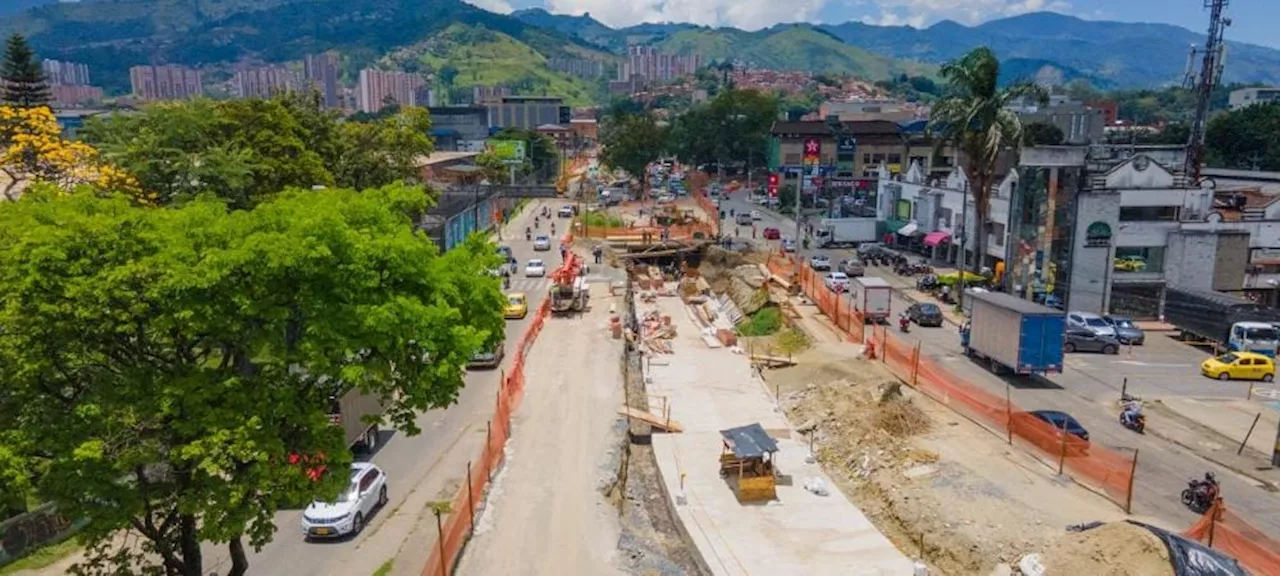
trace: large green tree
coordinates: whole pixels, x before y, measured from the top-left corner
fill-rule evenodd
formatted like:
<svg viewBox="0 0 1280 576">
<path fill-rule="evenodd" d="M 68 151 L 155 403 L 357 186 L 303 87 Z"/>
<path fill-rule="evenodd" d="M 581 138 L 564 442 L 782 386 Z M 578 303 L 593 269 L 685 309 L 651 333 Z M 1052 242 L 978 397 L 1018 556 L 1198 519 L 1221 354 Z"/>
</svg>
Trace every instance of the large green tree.
<svg viewBox="0 0 1280 576">
<path fill-rule="evenodd" d="M 608 167 L 621 169 L 641 180 L 643 186 L 647 190 L 647 166 L 661 156 L 667 148 L 666 130 L 657 124 L 656 119 L 650 113 L 632 114 L 624 114 L 608 117 L 601 129 L 601 140 L 604 147 L 600 158 Z"/>
<path fill-rule="evenodd" d="M 1255 105 L 1218 115 L 1210 121 L 1206 134 L 1207 164 L 1216 167 L 1253 170 L 1280 171 L 1280 102 Z"/>
<path fill-rule="evenodd" d="M 1047 122 L 1031 122 L 1023 125 L 1022 146 L 1054 146 L 1061 145 L 1065 139 L 1065 135 L 1062 130 L 1055 125 Z"/>
<path fill-rule="evenodd" d="M 777 118 L 780 105 L 778 98 L 753 90 L 730 89 L 722 92 L 705 105 L 697 106 L 676 117 L 669 134 L 671 151 L 683 160 L 697 164 L 711 163 L 751 165 L 764 159 L 769 129 Z"/>
<path fill-rule="evenodd" d="M 248 571 L 247 547 L 259 547 L 273 538 L 273 515 L 283 506 L 315 498 L 332 498 L 346 485 L 349 454 L 340 428 L 328 422 L 329 397 L 354 388 L 383 399 L 386 421 L 412 435 L 417 412 L 451 405 L 463 383 L 464 365 L 475 351 L 494 344 L 503 332 L 499 282 L 482 271 L 497 264 L 492 247 L 478 238 L 443 255 L 410 224 L 429 204 L 418 188 L 398 185 L 361 192 L 335 189 L 287 191 L 246 211 L 228 211 L 223 203 L 204 198 L 166 209 L 138 207 L 126 199 L 86 193 L 60 197 L 37 190 L 0 207 L 0 409 L 0 439 L 12 438 L 15 431 L 40 442 L 18 442 L 0 451 L 0 470 L 12 471 L 15 456 L 44 470 L 37 490 L 68 515 L 93 519 L 83 534 L 91 550 L 81 573 L 204 576 L 201 543 L 226 544 L 232 561 L 227 574 L 238 576 Z M 290 458 L 299 455 L 324 462 L 329 473 L 316 483 Z M 141 537 L 142 548 L 115 549 L 122 530 Z"/>
<path fill-rule="evenodd" d="M 1008 107 L 1016 100 L 1024 98 L 1046 99 L 1043 89 L 1029 83 L 1016 83 L 1003 88 L 998 87 L 999 62 L 993 51 L 985 47 L 980 47 L 942 66 L 940 72 L 947 85 L 946 95 L 935 103 L 931 111 L 929 129 L 939 143 L 946 142 L 956 146 L 961 156 L 961 165 L 967 178 L 975 206 L 976 255 L 986 254 L 989 202 L 992 188 L 998 184 L 996 177 L 997 161 L 1001 154 L 1017 150 L 1023 143 L 1023 125 L 1015 112 Z M 982 266 L 982 260 L 980 256 L 974 263 L 975 272 Z"/>
<path fill-rule="evenodd" d="M 14 33 L 7 41 L 3 62 L 0 66 L 0 98 L 5 104 L 16 107 L 29 108 L 49 105 L 52 98 L 46 77 L 40 64 L 23 36 Z"/>
<path fill-rule="evenodd" d="M 84 139 L 99 148 L 106 158 L 136 177 L 141 188 L 155 195 L 160 204 L 182 203 L 204 193 L 220 197 L 232 208 L 249 208 L 288 187 L 336 186 L 358 188 L 374 187 L 416 178 L 416 157 L 431 154 L 430 121 L 425 109 L 406 107 L 393 114 L 364 122 L 343 122 L 334 114 L 320 109 L 314 93 L 271 98 L 216 102 L 202 99 L 153 105 L 136 114 L 116 115 L 104 120 L 90 119 L 82 133 Z"/>
<path fill-rule="evenodd" d="M 517 140 L 526 142 L 526 161 L 521 170 L 525 175 L 531 176 L 540 181 L 549 181 L 558 176 L 559 153 L 555 142 L 551 137 L 529 130 L 518 128 L 504 128 L 491 137 L 500 140 Z"/>
</svg>

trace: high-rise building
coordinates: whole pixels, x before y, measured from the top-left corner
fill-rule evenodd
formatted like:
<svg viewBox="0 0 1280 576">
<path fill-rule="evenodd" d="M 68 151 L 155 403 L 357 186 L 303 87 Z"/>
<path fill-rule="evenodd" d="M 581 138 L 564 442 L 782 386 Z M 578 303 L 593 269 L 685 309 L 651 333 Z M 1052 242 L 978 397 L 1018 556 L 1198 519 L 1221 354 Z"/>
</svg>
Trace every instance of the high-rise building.
<svg viewBox="0 0 1280 576">
<path fill-rule="evenodd" d="M 86 86 L 90 84 L 88 65 L 81 63 L 67 62 L 49 59 L 44 59 L 41 65 L 49 84 L 53 86 Z"/>
<path fill-rule="evenodd" d="M 242 98 L 265 98 L 280 94 L 297 90 L 301 84 L 299 77 L 295 72 L 283 67 L 275 66 L 264 67 L 237 71 L 232 83 L 237 95 Z"/>
<path fill-rule="evenodd" d="M 304 62 L 305 79 L 320 93 L 324 107 L 330 109 L 342 108 L 339 89 L 338 74 L 338 68 L 336 58 L 331 54 L 323 53 L 314 55 L 307 55 Z"/>
<path fill-rule="evenodd" d="M 592 79 L 598 78 L 604 74 L 604 67 L 602 62 L 597 60 L 583 59 L 553 58 L 548 61 L 548 66 L 552 69 L 576 77 Z"/>
<path fill-rule="evenodd" d="M 83 85 L 64 85 L 59 84 L 49 86 L 55 109 L 60 109 L 84 107 L 97 104 L 102 102 L 104 95 L 102 88 Z"/>
<path fill-rule="evenodd" d="M 367 113 L 375 113 L 381 110 L 387 102 L 391 102 L 411 106 L 418 104 L 417 91 L 425 83 L 422 77 L 416 74 L 368 69 L 360 70 L 357 100 L 360 110 Z"/>
<path fill-rule="evenodd" d="M 204 94 L 200 72 L 194 69 L 173 65 L 161 65 L 159 66 L 135 66 L 130 68 L 130 77 L 133 95 L 143 101 L 194 98 Z"/>
<path fill-rule="evenodd" d="M 685 56 L 662 53 L 650 46 L 631 45 L 627 49 L 627 59 L 618 68 L 618 81 L 628 81 L 634 76 L 640 76 L 648 80 L 655 80 L 664 81 L 686 76 L 692 76 L 701 64 L 701 58 L 696 54 Z"/>
</svg>

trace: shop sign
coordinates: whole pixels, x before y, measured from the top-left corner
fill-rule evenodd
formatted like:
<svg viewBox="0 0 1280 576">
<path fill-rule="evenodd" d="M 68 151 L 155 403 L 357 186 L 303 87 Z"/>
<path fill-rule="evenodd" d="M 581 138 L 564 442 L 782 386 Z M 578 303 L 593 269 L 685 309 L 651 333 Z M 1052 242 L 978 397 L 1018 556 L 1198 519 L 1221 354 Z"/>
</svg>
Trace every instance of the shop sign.
<svg viewBox="0 0 1280 576">
<path fill-rule="evenodd" d="M 1106 222 L 1096 221 L 1086 228 L 1085 247 L 1108 247 L 1111 245 L 1112 235 L 1111 227 Z"/>
</svg>

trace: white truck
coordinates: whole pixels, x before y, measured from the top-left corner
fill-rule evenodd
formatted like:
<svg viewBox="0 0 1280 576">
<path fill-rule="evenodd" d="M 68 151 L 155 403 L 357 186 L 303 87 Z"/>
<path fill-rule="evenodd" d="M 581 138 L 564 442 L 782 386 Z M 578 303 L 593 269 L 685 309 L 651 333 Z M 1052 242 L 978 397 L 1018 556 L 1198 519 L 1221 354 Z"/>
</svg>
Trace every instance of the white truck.
<svg viewBox="0 0 1280 576">
<path fill-rule="evenodd" d="M 373 418 L 381 415 L 383 410 L 379 397 L 375 395 L 362 393 L 359 389 L 350 389 L 338 397 L 330 397 L 330 422 L 343 428 L 345 441 L 348 447 L 353 449 L 360 448 L 370 452 L 376 449 L 379 439 L 379 429 L 378 420 Z"/>
<path fill-rule="evenodd" d="M 877 277 L 850 278 L 849 288 L 854 309 L 863 314 L 865 323 L 886 323 L 891 314 L 891 286 L 881 278 Z"/>
<path fill-rule="evenodd" d="M 855 246 L 861 243 L 877 241 L 877 222 L 875 218 L 823 218 L 814 232 L 815 245 L 820 248 L 845 247 Z"/>
</svg>

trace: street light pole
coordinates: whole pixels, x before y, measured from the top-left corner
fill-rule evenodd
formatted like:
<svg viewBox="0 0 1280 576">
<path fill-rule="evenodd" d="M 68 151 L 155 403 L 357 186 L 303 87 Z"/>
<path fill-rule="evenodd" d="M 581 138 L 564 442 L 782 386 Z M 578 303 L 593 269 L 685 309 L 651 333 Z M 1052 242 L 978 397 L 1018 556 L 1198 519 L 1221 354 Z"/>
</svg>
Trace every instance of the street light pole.
<svg viewBox="0 0 1280 576">
<path fill-rule="evenodd" d="M 962 209 L 960 249 L 957 258 L 957 264 L 958 272 L 956 298 L 957 303 L 963 311 L 963 304 L 965 285 L 965 272 L 967 264 L 968 208 L 969 184 L 966 178 L 962 192 Z"/>
</svg>

